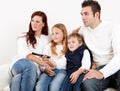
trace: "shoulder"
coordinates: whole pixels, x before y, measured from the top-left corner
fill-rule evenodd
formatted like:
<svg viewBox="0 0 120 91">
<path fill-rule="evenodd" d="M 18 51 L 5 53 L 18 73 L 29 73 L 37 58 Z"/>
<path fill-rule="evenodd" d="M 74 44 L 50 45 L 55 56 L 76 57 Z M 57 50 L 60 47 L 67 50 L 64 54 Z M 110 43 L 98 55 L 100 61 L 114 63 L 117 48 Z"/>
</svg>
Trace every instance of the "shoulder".
<svg viewBox="0 0 120 91">
<path fill-rule="evenodd" d="M 26 40 L 26 32 L 20 34 L 18 34 L 17 39 L 20 40 Z"/>
<path fill-rule="evenodd" d="M 84 52 L 84 54 L 90 54 L 88 49 L 85 49 Z"/>
<path fill-rule="evenodd" d="M 17 39 L 18 42 L 21 42 L 26 41 L 26 36 L 18 36 Z"/>
<path fill-rule="evenodd" d="M 106 29 L 112 29 L 114 26 L 115 25 L 108 21 L 102 21 L 99 25 L 99 27 Z"/>
<path fill-rule="evenodd" d="M 117 32 L 116 31 L 120 33 L 120 24 L 114 24 L 113 27 L 113 32 Z"/>
<path fill-rule="evenodd" d="M 119 34 L 120 32 L 120 24 L 114 23 L 114 24 L 108 21 L 104 21 L 104 23 L 103 21 L 101 25 L 103 29 L 110 33 L 112 33 L 113 36 L 114 33 L 117 34 L 115 33 Z"/>
</svg>

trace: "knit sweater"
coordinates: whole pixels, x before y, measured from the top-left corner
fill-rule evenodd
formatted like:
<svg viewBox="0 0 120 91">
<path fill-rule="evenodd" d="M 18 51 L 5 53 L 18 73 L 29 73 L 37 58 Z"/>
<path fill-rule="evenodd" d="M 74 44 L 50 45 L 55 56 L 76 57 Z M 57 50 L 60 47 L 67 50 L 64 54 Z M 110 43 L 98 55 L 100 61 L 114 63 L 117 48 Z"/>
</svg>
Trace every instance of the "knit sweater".
<svg viewBox="0 0 120 91">
<path fill-rule="evenodd" d="M 93 59 L 96 63 L 98 67 L 104 65 L 106 65 L 100 70 L 104 76 L 104 78 L 106 78 L 110 76 L 119 70 L 120 70 L 120 36 L 119 38 L 120 34 L 120 27 L 115 25 L 116 26 L 112 26 L 114 25 L 107 22 L 103 22 L 103 20 L 96 28 L 92 29 L 90 27 L 86 27 L 82 26 L 81 27 L 79 31 L 79 33 L 83 35 L 84 39 L 85 42 L 87 46 L 91 51 L 93 55 Z"/>
</svg>

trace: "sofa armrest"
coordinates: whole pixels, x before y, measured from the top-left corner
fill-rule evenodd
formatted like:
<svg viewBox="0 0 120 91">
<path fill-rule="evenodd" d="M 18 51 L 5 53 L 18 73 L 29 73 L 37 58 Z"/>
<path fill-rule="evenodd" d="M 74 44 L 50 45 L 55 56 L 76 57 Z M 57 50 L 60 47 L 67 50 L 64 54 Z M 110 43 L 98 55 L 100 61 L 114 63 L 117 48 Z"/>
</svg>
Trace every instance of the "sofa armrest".
<svg viewBox="0 0 120 91">
<path fill-rule="evenodd" d="M 3 91 L 4 88 L 9 85 L 11 77 L 12 77 L 9 69 L 9 64 L 3 64 L 5 65 L 0 65 L 0 75 L 1 73 L 0 78 L 0 91 Z"/>
<path fill-rule="evenodd" d="M 104 91 L 116 91 L 118 90 L 111 88 L 109 88 Z"/>
</svg>

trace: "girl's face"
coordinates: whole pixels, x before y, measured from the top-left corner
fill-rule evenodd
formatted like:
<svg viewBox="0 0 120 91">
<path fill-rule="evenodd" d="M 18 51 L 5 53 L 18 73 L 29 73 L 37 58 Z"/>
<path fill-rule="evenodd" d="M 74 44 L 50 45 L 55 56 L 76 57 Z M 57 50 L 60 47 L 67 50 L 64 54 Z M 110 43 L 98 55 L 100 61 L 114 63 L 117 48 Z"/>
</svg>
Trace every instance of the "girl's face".
<svg viewBox="0 0 120 91">
<path fill-rule="evenodd" d="M 40 31 L 40 33 L 43 27 L 44 27 L 44 23 L 42 21 L 42 17 L 35 15 L 37 16 L 34 16 L 31 20 L 31 26 L 33 30 L 33 31 L 37 32 Z"/>
<path fill-rule="evenodd" d="M 68 39 L 68 47 L 70 51 L 74 51 L 83 44 L 81 43 L 83 42 L 79 42 L 77 38 L 73 37 L 72 37 Z"/>
<path fill-rule="evenodd" d="M 62 30 L 58 28 L 54 27 L 52 30 L 52 40 L 57 44 L 62 44 L 63 38 L 64 37 L 63 34 Z"/>
</svg>

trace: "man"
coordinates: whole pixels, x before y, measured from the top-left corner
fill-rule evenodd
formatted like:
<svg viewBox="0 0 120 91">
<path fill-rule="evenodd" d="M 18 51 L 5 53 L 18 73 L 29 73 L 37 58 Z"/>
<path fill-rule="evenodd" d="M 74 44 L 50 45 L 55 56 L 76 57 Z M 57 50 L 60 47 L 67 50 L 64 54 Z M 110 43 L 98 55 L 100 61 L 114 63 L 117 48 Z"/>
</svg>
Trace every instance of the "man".
<svg viewBox="0 0 120 91">
<path fill-rule="evenodd" d="M 101 9 L 101 8 L 98 2 L 93 0 L 84 0 L 82 4 L 82 10 L 81 12 L 82 18 L 84 25 L 79 28 L 78 32 L 83 35 L 84 39 L 85 42 L 88 47 L 92 52 L 94 61 L 96 65 L 96 69 L 87 69 L 87 73 L 84 78 L 83 81 L 83 85 L 82 87 L 83 91 L 102 91 L 111 86 L 112 86 L 118 90 L 116 91 L 120 91 L 120 42 L 119 38 L 120 32 L 120 28 L 118 27 L 115 28 L 113 25 L 106 22 L 101 21 L 100 17 Z"/>
</svg>

